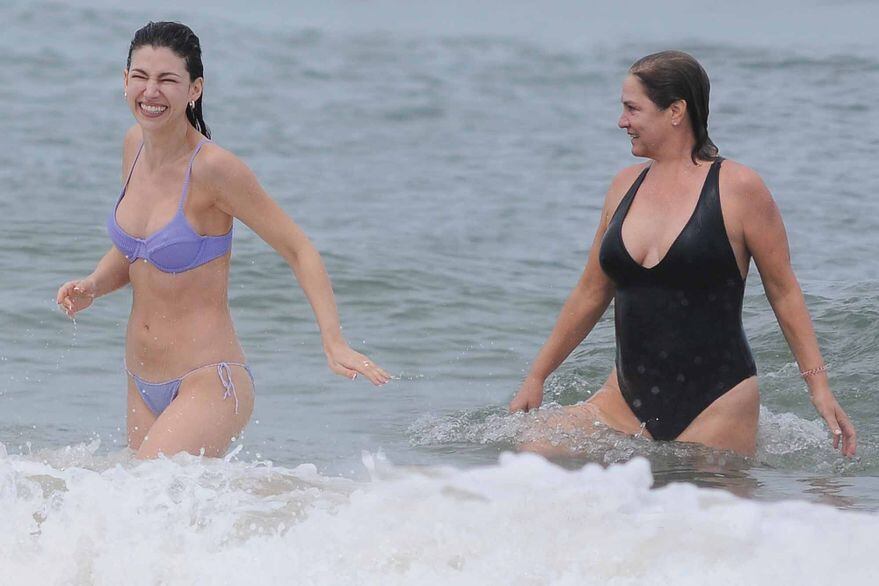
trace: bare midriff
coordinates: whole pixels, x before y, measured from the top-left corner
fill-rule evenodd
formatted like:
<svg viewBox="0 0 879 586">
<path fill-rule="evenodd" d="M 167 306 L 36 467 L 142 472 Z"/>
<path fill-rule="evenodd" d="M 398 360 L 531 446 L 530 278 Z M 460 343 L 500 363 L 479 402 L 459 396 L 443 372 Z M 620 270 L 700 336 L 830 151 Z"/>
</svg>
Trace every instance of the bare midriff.
<svg viewBox="0 0 879 586">
<path fill-rule="evenodd" d="M 175 274 L 163 272 L 140 258 L 129 267 L 130 282 L 133 290 L 133 302 L 126 335 L 126 362 L 128 369 L 144 379 L 158 382 L 178 377 L 199 366 L 220 362 L 245 362 L 245 357 L 236 335 L 228 304 L 229 254 L 188 271 Z"/>
</svg>

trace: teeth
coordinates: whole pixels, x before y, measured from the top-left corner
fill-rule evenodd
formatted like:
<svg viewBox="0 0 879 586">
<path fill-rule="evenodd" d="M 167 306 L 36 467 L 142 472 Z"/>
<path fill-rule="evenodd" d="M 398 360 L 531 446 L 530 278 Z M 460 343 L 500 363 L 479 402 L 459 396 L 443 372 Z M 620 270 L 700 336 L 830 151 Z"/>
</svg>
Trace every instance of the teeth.
<svg viewBox="0 0 879 586">
<path fill-rule="evenodd" d="M 148 113 L 155 114 L 159 114 L 165 111 L 168 108 L 165 106 L 155 106 L 151 105 L 141 104 L 141 108 Z"/>
</svg>

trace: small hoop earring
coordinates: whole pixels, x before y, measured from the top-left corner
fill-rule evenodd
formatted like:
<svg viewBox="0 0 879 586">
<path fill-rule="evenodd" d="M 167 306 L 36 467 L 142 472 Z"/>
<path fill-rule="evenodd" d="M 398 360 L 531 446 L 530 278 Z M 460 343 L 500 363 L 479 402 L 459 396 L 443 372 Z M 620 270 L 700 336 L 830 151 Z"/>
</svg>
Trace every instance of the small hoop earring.
<svg viewBox="0 0 879 586">
<path fill-rule="evenodd" d="M 124 91 L 123 95 L 125 99 L 126 97 L 127 99 L 127 91 Z"/>
<path fill-rule="evenodd" d="M 195 101 L 192 101 L 189 103 L 189 107 L 194 111 L 195 107 Z"/>
</svg>

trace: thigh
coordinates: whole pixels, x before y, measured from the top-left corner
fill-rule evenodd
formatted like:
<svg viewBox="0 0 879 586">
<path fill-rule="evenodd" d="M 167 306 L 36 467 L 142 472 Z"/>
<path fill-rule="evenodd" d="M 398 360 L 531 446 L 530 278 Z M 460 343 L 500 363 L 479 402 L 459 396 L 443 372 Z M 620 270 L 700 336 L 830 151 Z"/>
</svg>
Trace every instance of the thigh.
<svg viewBox="0 0 879 586">
<path fill-rule="evenodd" d="M 574 454 L 582 449 L 590 434 L 603 427 L 629 435 L 640 435 L 652 439 L 650 435 L 628 406 L 619 389 L 614 371 L 599 391 L 586 401 L 553 411 L 538 419 L 537 424 L 528 433 L 525 441 L 520 443 L 519 449 L 536 452 L 548 457 Z"/>
<path fill-rule="evenodd" d="M 216 368 L 212 367 L 201 369 L 187 376 L 181 384 L 178 396 L 155 421 L 137 453 L 137 458 L 156 458 L 160 453 L 170 456 L 182 451 L 197 455 L 202 454 L 209 457 L 219 457 L 225 453 L 231 441 L 240 434 L 250 417 L 253 409 L 254 393 L 252 381 L 246 370 L 242 366 L 230 365 L 232 377 L 238 401 L 237 414 L 235 397 L 224 398 L 225 388 L 220 379 Z"/>
<path fill-rule="evenodd" d="M 584 450 L 591 434 L 601 426 L 603 422 L 597 409 L 588 403 L 585 402 L 563 407 L 538 410 L 518 445 L 518 450 L 538 453 L 546 457 L 559 457 L 575 455 Z"/>
<path fill-rule="evenodd" d="M 750 377 L 737 385 L 713 402 L 677 437 L 676 441 L 700 443 L 713 448 L 731 450 L 744 455 L 754 455 L 756 447 L 756 437 L 759 415 L 759 391 L 756 377 Z"/>
<path fill-rule="evenodd" d="M 599 413 L 601 422 L 615 430 L 630 435 L 640 435 L 652 439 L 649 433 L 631 409 L 622 394 L 617 381 L 615 368 L 603 387 L 586 401 Z"/>
<path fill-rule="evenodd" d="M 140 447 L 146 435 L 153 424 L 156 420 L 156 416 L 152 412 L 146 404 L 137 388 L 133 379 L 130 375 L 127 375 L 127 409 L 126 418 L 128 447 L 133 450 L 137 451 Z"/>
</svg>

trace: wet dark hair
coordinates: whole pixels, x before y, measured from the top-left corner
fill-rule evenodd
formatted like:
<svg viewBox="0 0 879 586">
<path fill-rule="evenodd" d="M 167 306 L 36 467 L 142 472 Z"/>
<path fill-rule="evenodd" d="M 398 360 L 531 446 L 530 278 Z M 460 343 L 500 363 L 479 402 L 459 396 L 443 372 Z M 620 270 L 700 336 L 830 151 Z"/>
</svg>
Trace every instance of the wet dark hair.
<svg viewBox="0 0 879 586">
<path fill-rule="evenodd" d="M 126 67 L 130 70 L 132 53 L 137 49 L 143 46 L 162 47 L 170 49 L 185 61 L 185 65 L 190 77 L 191 82 L 203 76 L 203 66 L 201 58 L 200 41 L 193 31 L 185 25 L 175 22 L 151 22 L 136 31 L 130 45 Z M 195 129 L 210 139 L 210 131 L 204 121 L 202 110 L 203 93 L 195 102 L 194 107 L 187 105 L 186 114 L 189 121 Z"/>
<path fill-rule="evenodd" d="M 695 58 L 688 54 L 680 51 L 663 51 L 640 58 L 630 67 L 629 72 L 640 80 L 650 100 L 661 109 L 665 109 L 678 100 L 684 100 L 687 105 L 687 110 L 695 138 L 695 144 L 690 154 L 695 164 L 697 159 L 712 161 L 718 158 L 719 149 L 708 136 L 708 126 L 710 82 L 706 72 Z"/>
</svg>

